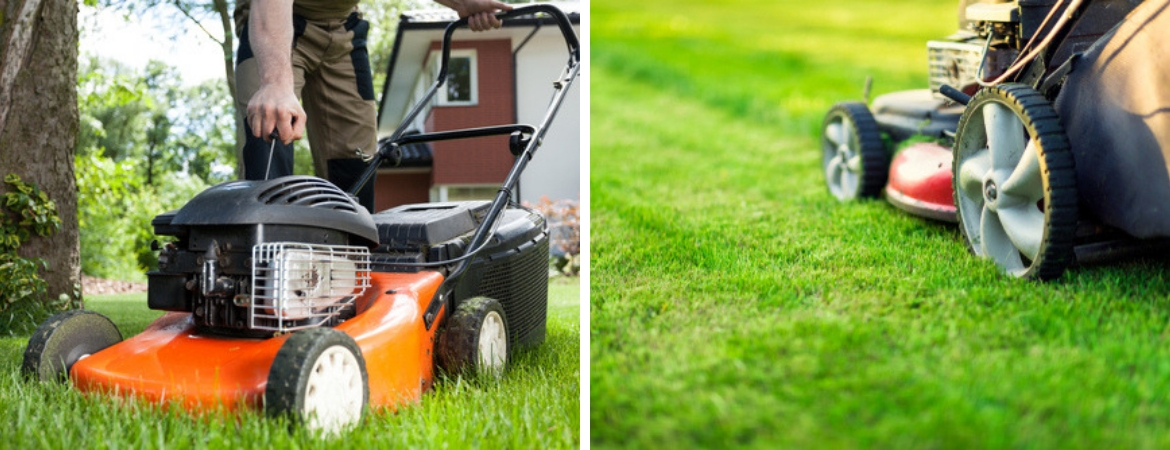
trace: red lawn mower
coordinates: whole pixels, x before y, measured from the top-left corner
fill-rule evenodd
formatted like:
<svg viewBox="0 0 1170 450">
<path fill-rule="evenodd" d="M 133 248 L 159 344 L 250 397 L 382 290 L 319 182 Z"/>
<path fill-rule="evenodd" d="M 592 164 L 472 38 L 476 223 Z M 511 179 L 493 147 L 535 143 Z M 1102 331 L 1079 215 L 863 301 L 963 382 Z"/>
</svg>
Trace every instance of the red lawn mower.
<svg viewBox="0 0 1170 450">
<path fill-rule="evenodd" d="M 510 195 L 520 175 L 535 153 L 580 70 L 580 47 L 568 16 L 552 5 L 521 6 L 500 16 L 504 20 L 541 13 L 552 18 L 564 36 L 569 56 L 565 69 L 555 81 L 550 106 L 538 127 L 520 124 L 419 134 L 405 132 L 447 79 L 452 33 L 467 24 L 465 18 L 448 25 L 443 39 L 441 64 L 436 80 L 392 135 L 379 141 L 379 151 L 359 181 L 348 193 L 319 178 L 294 176 L 262 181 L 232 181 L 209 188 L 178 210 L 158 215 L 152 222 L 156 234 L 173 238 L 159 250 L 159 270 L 148 273 L 148 307 L 167 312 L 140 334 L 125 341 L 110 319 L 90 311 L 69 311 L 50 318 L 35 331 L 24 354 L 23 371 L 29 378 L 43 380 L 69 379 L 80 391 L 137 396 L 158 403 L 176 402 L 191 410 L 261 408 L 270 416 L 286 416 L 313 429 L 335 432 L 358 422 L 369 406 L 393 408 L 402 403 L 418 401 L 434 382 L 436 366 L 451 374 L 478 373 L 500 376 L 515 349 L 539 345 L 545 339 L 549 248 L 546 219 L 535 211 L 511 203 Z M 511 134 L 510 147 L 516 161 L 494 201 L 406 205 L 371 215 L 353 199 L 385 159 L 401 161 L 401 147 L 413 143 Z"/>
<path fill-rule="evenodd" d="M 1036 0 L 965 2 L 960 2 L 960 30 L 946 39 L 928 42 L 930 89 L 891 93 L 876 98 L 871 107 L 863 102 L 840 102 L 830 109 L 823 126 L 823 167 L 830 193 L 844 201 L 884 196 L 892 204 L 915 215 L 957 224 L 974 255 L 992 259 L 1003 271 L 1018 277 L 1046 280 L 1060 277 L 1070 263 L 1103 261 L 1164 247 L 1170 230 L 1170 122 L 1170 53 L 1163 51 L 1170 40 L 1170 3 L 1166 0 Z"/>
</svg>

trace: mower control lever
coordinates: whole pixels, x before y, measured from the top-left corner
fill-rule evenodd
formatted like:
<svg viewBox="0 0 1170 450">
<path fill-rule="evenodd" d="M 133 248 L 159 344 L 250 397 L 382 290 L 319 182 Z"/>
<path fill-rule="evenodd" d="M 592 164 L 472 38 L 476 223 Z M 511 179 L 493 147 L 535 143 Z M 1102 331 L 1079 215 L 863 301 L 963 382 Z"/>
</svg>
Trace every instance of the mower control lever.
<svg viewBox="0 0 1170 450">
<path fill-rule="evenodd" d="M 972 97 L 955 88 L 946 84 L 940 86 L 939 92 L 943 95 L 955 102 L 965 106 L 969 103 Z"/>
</svg>

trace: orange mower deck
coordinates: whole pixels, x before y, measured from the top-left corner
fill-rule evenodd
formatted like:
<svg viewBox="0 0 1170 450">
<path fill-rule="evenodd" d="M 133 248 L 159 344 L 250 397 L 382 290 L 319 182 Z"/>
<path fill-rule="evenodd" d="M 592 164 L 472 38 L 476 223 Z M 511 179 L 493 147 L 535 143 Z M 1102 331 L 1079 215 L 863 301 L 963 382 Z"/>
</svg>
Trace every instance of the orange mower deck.
<svg viewBox="0 0 1170 450">
<path fill-rule="evenodd" d="M 228 410 L 261 407 L 270 367 L 278 351 L 290 335 L 266 339 L 244 339 L 198 334 L 190 313 L 171 312 L 159 318 L 138 335 L 78 361 L 71 369 L 70 376 L 79 390 L 86 392 L 112 392 L 139 397 L 154 403 L 177 402 L 191 411 L 222 406 Z M 362 351 L 369 376 L 370 406 L 395 408 L 398 404 L 417 401 L 433 385 L 435 327 L 428 331 L 422 321 L 423 311 L 444 278 L 436 272 L 415 273 L 372 273 L 372 286 L 355 302 L 359 313 L 335 328 L 352 337 Z"/>
</svg>

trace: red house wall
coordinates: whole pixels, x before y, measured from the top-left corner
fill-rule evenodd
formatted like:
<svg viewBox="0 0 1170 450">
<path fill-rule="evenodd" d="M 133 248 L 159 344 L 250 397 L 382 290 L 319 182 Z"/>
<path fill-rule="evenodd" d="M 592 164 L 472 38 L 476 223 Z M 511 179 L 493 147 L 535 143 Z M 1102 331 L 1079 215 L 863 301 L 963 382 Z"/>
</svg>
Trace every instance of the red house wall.
<svg viewBox="0 0 1170 450">
<path fill-rule="evenodd" d="M 398 173 L 389 171 L 379 173 L 375 180 L 375 212 L 381 211 L 405 204 L 426 203 L 430 200 L 429 193 L 431 174 L 427 172 L 416 172 Z"/>
<path fill-rule="evenodd" d="M 476 49 L 478 84 L 478 103 L 473 106 L 434 106 L 429 122 L 431 127 L 429 131 L 479 127 L 514 123 L 514 105 L 513 66 L 510 39 L 454 42 L 453 49 Z M 494 184 L 503 182 L 514 160 L 508 149 L 508 136 L 497 136 L 485 138 L 440 142 L 433 143 L 434 156 L 431 185 Z M 432 50 L 439 50 L 439 42 L 432 42 Z"/>
</svg>

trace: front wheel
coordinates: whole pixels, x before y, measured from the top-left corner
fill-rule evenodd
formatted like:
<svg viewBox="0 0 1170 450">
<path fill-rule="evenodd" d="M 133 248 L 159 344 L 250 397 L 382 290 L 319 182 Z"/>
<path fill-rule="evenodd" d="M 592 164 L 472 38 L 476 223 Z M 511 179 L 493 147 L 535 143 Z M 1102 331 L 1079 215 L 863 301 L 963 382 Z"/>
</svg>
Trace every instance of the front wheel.
<svg viewBox="0 0 1170 450">
<path fill-rule="evenodd" d="M 41 381 L 61 381 L 67 379 L 72 366 L 79 360 L 122 341 L 122 335 L 112 321 L 99 313 L 83 310 L 74 310 L 56 314 L 45 321 L 36 329 L 30 338 L 23 357 L 22 372 L 26 378 Z"/>
<path fill-rule="evenodd" d="M 1018 84 L 1006 84 L 980 90 L 969 103 L 959 122 L 954 149 L 953 176 L 955 202 L 961 231 L 975 256 L 992 259 L 1005 273 L 1024 278 L 1046 280 L 1058 278 L 1073 260 L 1078 197 L 1073 157 L 1064 131 L 1050 103 L 1030 87 Z"/>
<path fill-rule="evenodd" d="M 311 430 L 335 434 L 360 422 L 369 400 L 368 376 L 363 356 L 355 341 L 343 332 L 328 328 L 313 328 L 294 333 L 279 349 L 270 369 L 265 395 L 265 413 L 271 417 L 285 416 Z"/>
</svg>

